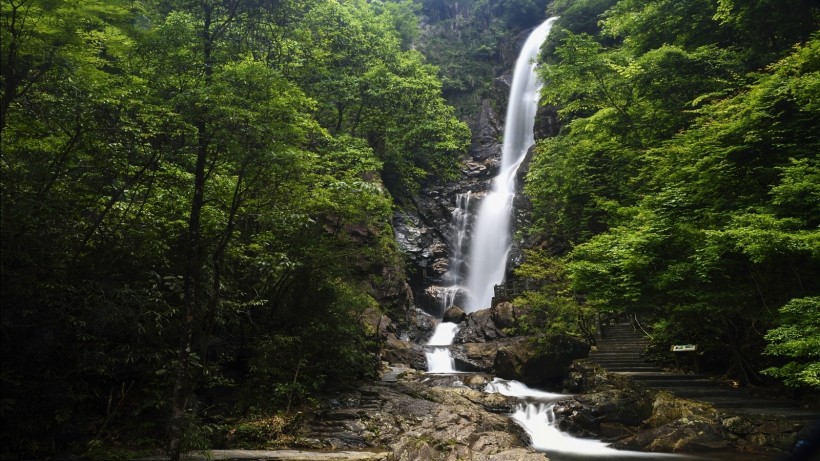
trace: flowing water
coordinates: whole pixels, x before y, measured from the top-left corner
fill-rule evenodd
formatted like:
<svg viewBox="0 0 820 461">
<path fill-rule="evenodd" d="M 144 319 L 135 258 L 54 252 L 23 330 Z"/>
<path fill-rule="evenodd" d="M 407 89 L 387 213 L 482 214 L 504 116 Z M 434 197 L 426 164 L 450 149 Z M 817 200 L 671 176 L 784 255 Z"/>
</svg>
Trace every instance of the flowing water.
<svg viewBox="0 0 820 461">
<path fill-rule="evenodd" d="M 522 383 L 515 381 L 496 378 L 484 388 L 484 392 L 497 393 L 518 398 L 522 400 L 510 417 L 528 433 L 536 450 L 547 453 L 551 461 L 611 460 L 615 461 L 648 460 L 680 460 L 695 459 L 679 455 L 660 454 L 617 450 L 609 447 L 607 443 L 593 439 L 586 439 L 575 437 L 558 429 L 554 412 L 555 402 L 568 396 L 530 388 Z"/>
<path fill-rule="evenodd" d="M 444 280 L 447 285 L 444 289 L 442 304 L 442 313 L 453 305 L 459 295 L 463 293 L 464 289 L 462 284 L 463 280 L 464 268 L 466 264 L 464 255 L 467 242 L 467 237 L 470 220 L 470 214 L 469 210 L 472 194 L 469 190 L 467 193 L 457 194 L 456 199 L 456 206 L 452 214 L 450 225 L 450 231 L 452 250 L 447 273 L 444 276 Z"/>
<path fill-rule="evenodd" d="M 510 220 L 515 192 L 515 180 L 518 169 L 535 140 L 533 131 L 541 84 L 535 72 L 535 59 L 556 18 L 550 18 L 535 29 L 525 42 L 515 66 L 505 122 L 501 168 L 493 183 L 492 191 L 482 199 L 473 229 L 467 278 L 467 288 L 469 295 L 465 311 L 471 312 L 490 307 L 495 286 L 504 281 L 507 259 L 511 244 Z"/>
<path fill-rule="evenodd" d="M 436 328 L 433 335 L 426 345 L 427 348 L 426 357 L 428 369 L 428 373 L 455 373 L 454 361 L 452 357 L 449 349 L 458 330 L 458 325 L 454 323 L 442 322 Z"/>
</svg>

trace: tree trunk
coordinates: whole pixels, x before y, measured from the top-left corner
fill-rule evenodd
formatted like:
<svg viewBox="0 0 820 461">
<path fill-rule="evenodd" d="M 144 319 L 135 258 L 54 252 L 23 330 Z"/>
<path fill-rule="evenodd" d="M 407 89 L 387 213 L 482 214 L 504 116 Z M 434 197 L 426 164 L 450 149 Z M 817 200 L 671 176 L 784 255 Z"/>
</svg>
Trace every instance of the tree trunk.
<svg viewBox="0 0 820 461">
<path fill-rule="evenodd" d="M 186 248 L 187 263 L 183 280 L 183 314 L 173 391 L 171 415 L 169 427 L 168 453 L 171 461 L 179 461 L 182 454 L 182 441 L 185 435 L 186 417 L 192 391 L 191 361 L 195 318 L 201 297 L 202 273 L 202 254 L 201 217 L 204 204 L 204 196 L 209 142 L 208 138 L 207 115 L 201 112 L 196 123 L 197 133 L 197 157 L 194 174 L 194 191 L 192 199 Z M 203 7 L 204 16 L 202 32 L 204 73 L 206 86 L 210 84 L 212 72 L 212 39 L 211 35 L 212 7 L 205 1 Z"/>
</svg>

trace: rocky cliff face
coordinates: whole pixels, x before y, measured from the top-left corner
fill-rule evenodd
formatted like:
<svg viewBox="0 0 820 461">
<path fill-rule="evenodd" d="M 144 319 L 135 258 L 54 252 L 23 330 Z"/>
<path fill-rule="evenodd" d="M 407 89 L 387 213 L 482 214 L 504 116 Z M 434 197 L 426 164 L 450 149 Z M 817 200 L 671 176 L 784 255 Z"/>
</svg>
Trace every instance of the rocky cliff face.
<svg viewBox="0 0 820 461">
<path fill-rule="evenodd" d="M 442 303 L 446 286 L 452 283 L 444 278 L 450 268 L 456 245 L 452 225 L 454 212 L 457 208 L 457 197 L 461 194 L 471 193 L 469 210 L 471 223 L 480 201 L 492 186 L 492 181 L 499 169 L 502 149 L 504 122 L 498 108 L 505 108 L 510 82 L 509 75 L 495 79 L 495 91 L 492 98 L 483 99 L 479 115 L 470 121 L 473 137 L 468 156 L 463 159 L 460 180 L 451 183 L 431 185 L 425 188 L 406 206 L 395 214 L 393 222 L 397 241 L 407 260 L 410 283 L 417 306 L 434 315 L 440 316 L 443 312 Z M 512 222 L 514 230 L 524 230 L 529 224 L 530 203 L 521 192 L 523 181 L 532 153 L 531 151 L 518 174 L 518 193 L 515 202 L 515 210 Z M 556 135 L 558 131 L 557 115 L 552 108 L 542 108 L 538 114 L 535 131 L 537 138 Z M 514 241 L 508 266 L 509 271 L 522 262 L 522 250 L 533 244 L 522 239 Z M 468 231 L 465 247 L 469 247 L 470 236 Z"/>
</svg>

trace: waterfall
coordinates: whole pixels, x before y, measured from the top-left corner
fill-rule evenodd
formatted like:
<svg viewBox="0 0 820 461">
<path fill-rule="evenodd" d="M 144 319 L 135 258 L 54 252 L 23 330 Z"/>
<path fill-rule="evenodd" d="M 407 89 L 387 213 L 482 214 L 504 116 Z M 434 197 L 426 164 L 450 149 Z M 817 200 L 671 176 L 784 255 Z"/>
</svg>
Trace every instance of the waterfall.
<svg viewBox="0 0 820 461">
<path fill-rule="evenodd" d="M 452 214 L 450 225 L 450 230 L 452 249 L 448 270 L 444 275 L 444 279 L 447 284 L 443 291 L 442 304 L 442 313 L 453 305 L 459 294 L 463 292 L 462 279 L 464 260 L 464 252 L 470 219 L 469 209 L 472 192 L 468 191 L 467 193 L 456 194 L 456 207 Z"/>
<path fill-rule="evenodd" d="M 452 373 L 456 372 L 453 358 L 449 349 L 458 330 L 458 324 L 447 322 L 442 322 L 436 328 L 433 335 L 426 345 L 427 349 L 426 356 L 427 364 L 429 373 Z"/>
<path fill-rule="evenodd" d="M 624 461 L 666 460 L 683 461 L 688 458 L 677 454 L 661 454 L 618 450 L 609 447 L 607 443 L 599 440 L 579 438 L 560 430 L 558 426 L 555 411 L 556 402 L 568 396 L 533 389 L 517 381 L 511 381 L 495 378 L 492 382 L 487 384 L 484 391 L 488 393 L 497 393 L 521 399 L 510 417 L 527 432 L 531 439 L 531 444 L 536 450 L 548 453 L 550 459 L 558 461 L 564 460 L 579 461 L 595 460 Z"/>
<path fill-rule="evenodd" d="M 535 71 L 535 59 L 556 18 L 550 18 L 531 32 L 524 45 L 516 62 L 506 115 L 501 169 L 493 182 L 493 190 L 482 200 L 473 230 L 470 246 L 470 269 L 468 270 L 466 312 L 472 312 L 490 306 L 495 286 L 503 281 L 510 244 L 510 233 L 509 224 L 515 190 L 515 175 L 528 150 L 534 143 L 533 129 L 540 87 Z M 444 310 L 450 307 L 463 288 L 461 284 L 464 262 L 463 253 L 469 220 L 469 207 L 472 194 L 468 193 L 456 196 L 456 206 L 450 224 L 453 245 L 449 268 L 445 276 L 448 286 L 444 291 L 442 305 Z M 428 344 L 426 355 L 429 373 L 449 373 L 455 371 L 449 348 L 457 332 L 458 325 L 450 323 L 440 323 Z"/>
<path fill-rule="evenodd" d="M 535 59 L 556 18 L 550 18 L 535 29 L 525 42 L 515 66 L 505 122 L 501 168 L 493 183 L 492 191 L 482 200 L 473 229 L 470 256 L 470 266 L 467 276 L 467 288 L 470 294 L 465 311 L 471 312 L 490 307 L 495 286 L 504 282 L 507 259 L 511 244 L 510 219 L 515 191 L 515 178 L 519 167 L 534 142 L 534 124 L 541 84 L 535 72 Z"/>
</svg>

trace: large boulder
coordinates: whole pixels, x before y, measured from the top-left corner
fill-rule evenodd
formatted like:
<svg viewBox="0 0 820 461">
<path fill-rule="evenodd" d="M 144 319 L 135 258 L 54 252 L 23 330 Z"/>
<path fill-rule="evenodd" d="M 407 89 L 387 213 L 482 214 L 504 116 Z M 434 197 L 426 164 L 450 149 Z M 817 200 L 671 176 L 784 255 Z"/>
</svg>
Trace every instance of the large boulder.
<svg viewBox="0 0 820 461">
<path fill-rule="evenodd" d="M 496 355 L 500 345 L 495 342 L 483 342 L 481 343 L 470 343 L 454 345 L 451 348 L 451 354 L 454 360 L 456 369 L 460 371 L 477 372 L 492 373 Z"/>
<path fill-rule="evenodd" d="M 427 365 L 425 352 L 422 347 L 415 343 L 401 340 L 395 337 L 388 337 L 381 345 L 381 360 L 385 361 L 392 364 L 403 364 L 419 370 L 425 370 Z"/>
<path fill-rule="evenodd" d="M 643 450 L 655 452 L 671 452 L 686 453 L 711 452 L 730 449 L 732 445 L 727 436 L 718 425 L 706 420 L 693 420 L 682 418 L 657 428 L 651 429 L 619 441 L 612 445 L 615 448 L 629 450 Z"/>
<path fill-rule="evenodd" d="M 463 309 L 457 306 L 452 306 L 444 312 L 442 321 L 444 322 L 459 323 L 466 319 L 466 314 Z"/>
<path fill-rule="evenodd" d="M 454 340 L 455 344 L 495 341 L 509 336 L 494 323 L 492 313 L 490 309 L 484 309 L 468 314 L 461 323 L 460 328 Z"/>
<path fill-rule="evenodd" d="M 534 387 L 554 384 L 564 378 L 572 361 L 588 356 L 589 350 L 589 345 L 577 339 L 566 336 L 556 336 L 549 339 L 547 344 L 536 349 L 526 337 L 519 337 L 500 348 L 496 355 L 493 369 L 497 376 L 506 379 L 514 379 Z"/>
<path fill-rule="evenodd" d="M 501 330 L 515 328 L 517 324 L 518 313 L 512 303 L 508 302 L 503 302 L 497 304 L 490 309 L 491 318 L 496 328 Z"/>
<path fill-rule="evenodd" d="M 405 321 L 405 325 L 400 326 L 387 316 L 382 314 L 377 309 L 368 309 L 361 319 L 368 329 L 374 332 L 378 342 L 381 360 L 395 364 L 405 364 L 417 369 L 426 369 L 426 359 L 425 352 L 420 343 L 426 341 L 432 334 L 436 324 L 436 320 L 420 310 L 414 310 Z"/>
<path fill-rule="evenodd" d="M 422 343 L 426 342 L 433 334 L 438 323 L 438 320 L 420 309 L 413 309 L 406 324 L 397 329 L 397 336 L 403 340 Z"/>
<path fill-rule="evenodd" d="M 681 398 L 669 393 L 649 388 L 627 376 L 606 372 L 596 365 L 583 361 L 577 361 L 572 366 L 569 378 L 564 383 L 565 389 L 577 394 L 558 403 L 555 408 L 559 428 L 579 436 L 600 438 L 614 442 L 613 447 L 621 449 L 660 452 L 720 452 L 781 453 L 789 451 L 799 437 L 801 424 L 784 415 L 751 413 L 729 409 L 718 409 L 707 403 Z M 768 460 L 771 455 L 761 455 Z"/>
</svg>

